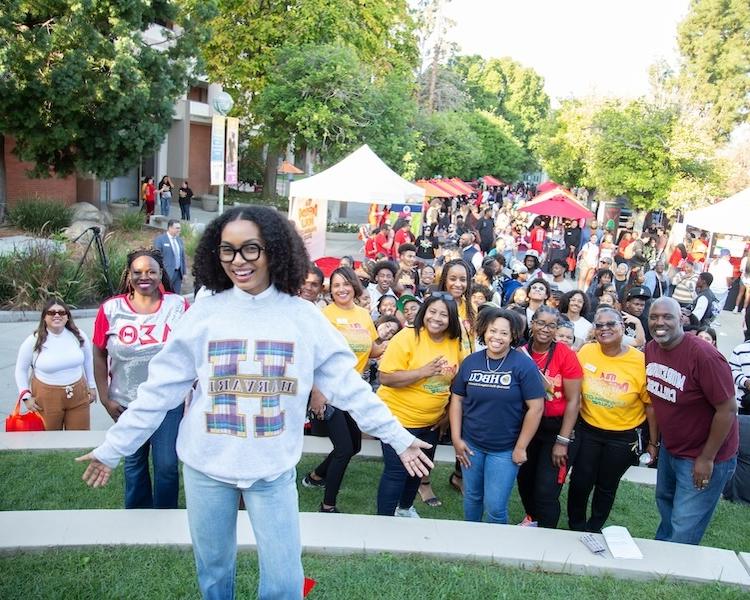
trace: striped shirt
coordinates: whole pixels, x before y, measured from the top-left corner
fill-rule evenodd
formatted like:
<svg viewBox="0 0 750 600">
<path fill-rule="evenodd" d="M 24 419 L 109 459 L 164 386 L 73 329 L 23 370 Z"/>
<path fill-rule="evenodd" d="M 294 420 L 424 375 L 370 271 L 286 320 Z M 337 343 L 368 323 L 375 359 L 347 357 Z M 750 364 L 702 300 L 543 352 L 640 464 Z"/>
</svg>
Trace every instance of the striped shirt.
<svg viewBox="0 0 750 600">
<path fill-rule="evenodd" d="M 746 341 L 735 348 L 732 353 L 728 361 L 730 365 L 735 386 L 736 399 L 739 404 L 743 395 L 747 392 L 747 388 L 744 387 L 748 379 L 750 379 L 750 341 Z"/>
</svg>

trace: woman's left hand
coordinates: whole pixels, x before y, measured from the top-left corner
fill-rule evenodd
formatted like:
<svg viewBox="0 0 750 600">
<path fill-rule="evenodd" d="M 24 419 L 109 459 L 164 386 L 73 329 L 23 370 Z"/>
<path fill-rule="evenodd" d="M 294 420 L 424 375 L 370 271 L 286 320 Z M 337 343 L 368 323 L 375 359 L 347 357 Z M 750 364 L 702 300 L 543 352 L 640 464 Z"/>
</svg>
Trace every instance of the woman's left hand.
<svg viewBox="0 0 750 600">
<path fill-rule="evenodd" d="M 75 459 L 76 462 L 83 462 L 90 461 L 82 477 L 88 486 L 96 488 L 105 486 L 109 481 L 112 469 L 97 459 L 92 451 Z"/>
<path fill-rule="evenodd" d="M 399 456 L 403 464 L 409 475 L 413 477 L 417 476 L 422 477 L 427 476 L 434 465 L 427 455 L 423 451 L 423 449 L 430 449 L 432 445 L 417 438 L 415 438 L 414 442 L 402 453 Z"/>
<path fill-rule="evenodd" d="M 551 456 L 553 464 L 556 468 L 558 468 L 567 464 L 567 446 L 556 442 L 553 446 Z"/>
<path fill-rule="evenodd" d="M 97 397 L 97 392 L 96 388 L 89 388 L 89 398 L 90 404 L 96 402 L 98 395 Z"/>
<path fill-rule="evenodd" d="M 527 462 L 527 453 L 525 447 L 524 449 L 518 448 L 514 448 L 512 455 L 512 459 L 513 463 L 519 466 Z"/>
</svg>

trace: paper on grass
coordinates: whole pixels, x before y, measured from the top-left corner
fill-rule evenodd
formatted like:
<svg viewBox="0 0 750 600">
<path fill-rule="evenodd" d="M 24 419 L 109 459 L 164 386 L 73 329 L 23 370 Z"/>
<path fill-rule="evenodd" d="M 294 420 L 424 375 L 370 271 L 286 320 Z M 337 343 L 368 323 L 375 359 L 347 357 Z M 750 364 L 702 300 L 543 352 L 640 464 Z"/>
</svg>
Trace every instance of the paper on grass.
<svg viewBox="0 0 750 600">
<path fill-rule="evenodd" d="M 618 526 L 610 526 L 602 529 L 602 533 L 606 542 L 610 552 L 614 558 L 631 559 L 642 559 L 643 555 L 630 534 L 626 527 Z"/>
</svg>

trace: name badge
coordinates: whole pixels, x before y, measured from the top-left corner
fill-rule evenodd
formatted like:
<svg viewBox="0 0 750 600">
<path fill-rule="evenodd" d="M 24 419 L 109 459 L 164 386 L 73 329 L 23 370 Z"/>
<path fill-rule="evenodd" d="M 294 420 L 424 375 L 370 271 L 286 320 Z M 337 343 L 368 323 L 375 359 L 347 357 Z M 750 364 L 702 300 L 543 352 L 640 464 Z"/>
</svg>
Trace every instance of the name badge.
<svg viewBox="0 0 750 600">
<path fill-rule="evenodd" d="M 348 320 L 349 319 L 340 317 L 336 319 L 337 324 L 343 325 L 347 325 L 348 324 Z"/>
<path fill-rule="evenodd" d="M 583 368 L 593 373 L 595 373 L 597 370 L 596 366 L 593 365 L 589 363 L 586 363 Z"/>
</svg>

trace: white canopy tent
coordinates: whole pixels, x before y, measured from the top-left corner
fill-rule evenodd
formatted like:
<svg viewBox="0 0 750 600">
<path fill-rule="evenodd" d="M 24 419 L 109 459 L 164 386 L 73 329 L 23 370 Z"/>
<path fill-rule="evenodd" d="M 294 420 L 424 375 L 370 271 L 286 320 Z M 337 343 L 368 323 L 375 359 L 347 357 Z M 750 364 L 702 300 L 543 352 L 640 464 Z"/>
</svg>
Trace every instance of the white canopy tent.
<svg viewBox="0 0 750 600">
<path fill-rule="evenodd" d="M 688 212 L 684 215 L 684 223 L 713 233 L 743 236 L 750 236 L 750 187 L 718 203 Z"/>
<path fill-rule="evenodd" d="M 311 258 L 316 259 L 324 255 L 327 211 L 328 200 L 369 204 L 397 204 L 401 203 L 422 204 L 425 194 L 424 189 L 402 178 L 388 167 L 366 144 L 358 149 L 333 166 L 316 175 L 290 183 L 290 205 L 289 216 L 297 225 L 306 245 Z"/>
</svg>

